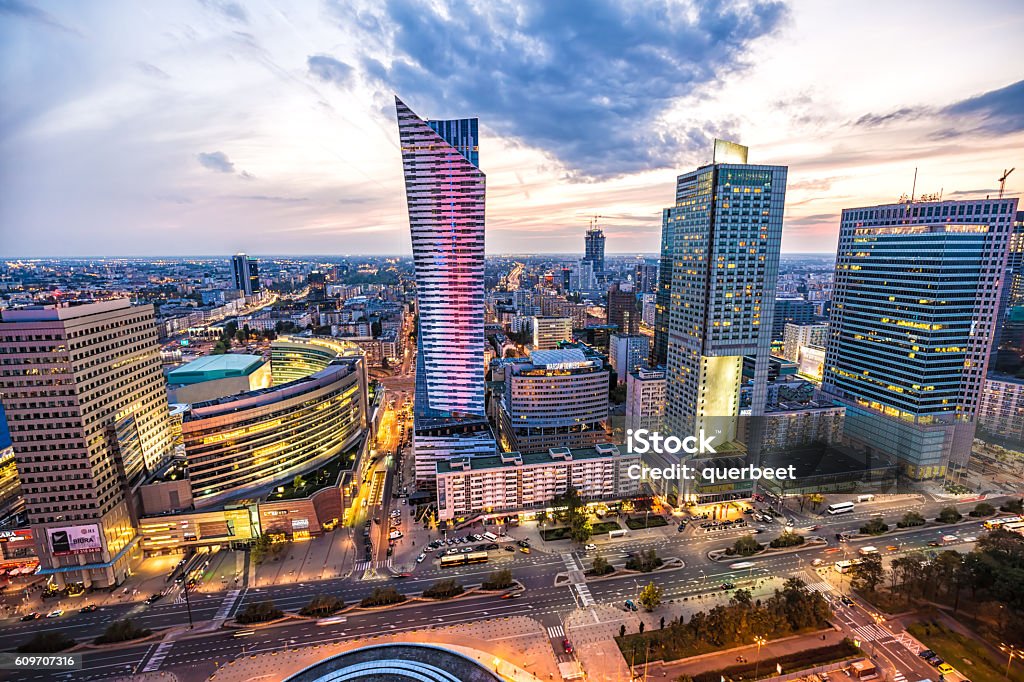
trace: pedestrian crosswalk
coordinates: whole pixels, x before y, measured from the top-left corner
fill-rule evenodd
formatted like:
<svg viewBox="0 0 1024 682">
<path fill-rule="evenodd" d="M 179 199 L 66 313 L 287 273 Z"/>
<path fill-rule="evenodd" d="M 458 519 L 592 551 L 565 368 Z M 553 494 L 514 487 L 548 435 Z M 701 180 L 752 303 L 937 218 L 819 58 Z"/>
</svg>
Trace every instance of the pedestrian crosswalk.
<svg viewBox="0 0 1024 682">
<path fill-rule="evenodd" d="M 906 678 L 907 679 L 903 673 L 897 670 L 893 678 L 893 682 L 906 682 Z"/>
<path fill-rule="evenodd" d="M 873 641 L 894 636 L 880 626 L 875 624 L 869 624 L 854 629 L 853 632 L 857 637 L 863 641 Z"/>
<path fill-rule="evenodd" d="M 173 645 L 173 641 L 168 640 L 161 643 L 156 649 L 153 654 L 142 669 L 142 672 L 153 672 L 158 670 L 162 662 L 168 654 L 170 649 Z"/>
<path fill-rule="evenodd" d="M 587 607 L 596 604 L 596 601 L 593 597 L 586 582 L 573 584 L 580 597 L 581 605 L 583 607 Z"/>
<path fill-rule="evenodd" d="M 593 597 L 584 579 L 571 583 L 579 597 L 580 607 L 586 607 L 594 605 L 596 601 Z M 562 553 L 561 556 L 564 564 L 570 573 L 576 572 L 582 570 L 582 565 L 578 558 L 574 554 L 568 553 Z"/>
<path fill-rule="evenodd" d="M 813 592 L 819 592 L 825 594 L 832 593 L 835 589 L 831 584 L 825 581 L 821 581 L 819 582 L 811 583 L 806 585 L 807 589 Z"/>
<path fill-rule="evenodd" d="M 214 617 L 214 620 L 223 620 L 228 618 L 233 610 L 242 591 L 235 589 L 227 592 L 223 602 Z"/>
<path fill-rule="evenodd" d="M 560 625 L 546 627 L 550 639 L 559 639 L 565 637 L 564 628 Z"/>
<path fill-rule="evenodd" d="M 354 570 L 359 571 L 364 571 L 368 569 L 372 565 L 373 561 L 363 561 L 361 562 L 357 562 L 354 567 Z"/>
</svg>

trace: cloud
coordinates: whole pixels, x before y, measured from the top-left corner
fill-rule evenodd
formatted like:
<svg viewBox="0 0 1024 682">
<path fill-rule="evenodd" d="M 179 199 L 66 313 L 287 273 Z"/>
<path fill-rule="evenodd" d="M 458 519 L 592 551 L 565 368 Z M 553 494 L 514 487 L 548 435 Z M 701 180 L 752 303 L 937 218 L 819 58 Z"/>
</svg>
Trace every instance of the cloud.
<svg viewBox="0 0 1024 682">
<path fill-rule="evenodd" d="M 956 103 L 947 107 L 942 111 L 945 115 L 957 118 L 964 117 L 972 119 L 980 119 L 980 128 L 986 132 L 998 134 L 1007 134 L 1024 130 L 1024 79 L 998 90 L 994 90 Z"/>
<path fill-rule="evenodd" d="M 18 17 L 66 32 L 81 35 L 80 32 L 63 24 L 52 15 L 28 3 L 17 0 L 0 0 L 0 15 L 8 15 Z"/>
<path fill-rule="evenodd" d="M 248 16 L 246 10 L 239 3 L 228 0 L 199 0 L 203 6 L 218 12 L 229 19 L 241 23 L 248 23 Z"/>
<path fill-rule="evenodd" d="M 307 58 L 307 64 L 309 73 L 323 81 L 333 83 L 340 86 L 347 85 L 350 81 L 353 71 L 352 67 L 328 55 L 312 55 Z"/>
<path fill-rule="evenodd" d="M 595 0 L 585 5 L 534 0 L 518 4 L 507 1 L 480 4 L 462 0 L 441 7 L 426 0 L 395 0 L 387 5 L 379 24 L 389 26 L 391 61 L 386 64 L 367 54 L 361 57 L 361 69 L 369 77 L 394 90 L 411 107 L 432 118 L 479 115 L 484 126 L 524 144 L 544 150 L 563 164 L 575 179 L 600 179 L 675 165 L 681 153 L 706 151 L 708 140 L 704 121 L 669 126 L 662 118 L 681 99 L 701 96 L 709 86 L 746 67 L 745 56 L 752 42 L 779 29 L 788 13 L 781 2 L 757 0 L 740 5 L 698 0 L 682 11 L 663 2 L 623 3 L 613 0 Z"/>
<path fill-rule="evenodd" d="M 867 113 L 852 123 L 856 127 L 877 127 L 896 122 L 905 122 L 928 117 L 938 119 L 941 126 L 929 136 L 934 139 L 948 139 L 979 132 L 990 134 L 1009 134 L 1024 130 L 1024 79 L 999 89 L 990 91 L 943 107 L 917 106 L 907 106 L 885 114 Z"/>
<path fill-rule="evenodd" d="M 171 78 L 166 72 L 152 64 L 142 61 L 136 62 L 136 66 L 143 74 L 163 80 L 167 80 Z"/>
<path fill-rule="evenodd" d="M 263 195 L 245 195 L 236 197 L 243 200 L 275 203 L 288 204 L 307 202 L 309 199 L 306 197 L 290 197 Z"/>
<path fill-rule="evenodd" d="M 197 155 L 200 164 L 206 168 L 219 172 L 226 173 L 233 173 L 235 169 L 234 163 L 230 161 L 226 154 L 220 151 L 209 153 L 204 152 Z"/>
</svg>

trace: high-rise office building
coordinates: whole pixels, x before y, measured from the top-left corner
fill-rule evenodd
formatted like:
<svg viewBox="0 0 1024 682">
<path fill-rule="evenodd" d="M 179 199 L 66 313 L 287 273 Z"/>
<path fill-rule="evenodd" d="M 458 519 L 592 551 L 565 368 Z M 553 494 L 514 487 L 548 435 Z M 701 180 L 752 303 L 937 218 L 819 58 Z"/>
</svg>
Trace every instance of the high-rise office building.
<svg viewBox="0 0 1024 682">
<path fill-rule="evenodd" d="M 396 96 L 396 106 L 417 289 L 418 314 L 414 428 L 414 443 L 417 483 L 433 483 L 437 462 L 461 454 L 478 455 L 493 454 L 495 445 L 484 411 L 484 304 L 485 176 L 479 167 L 478 119 L 423 121 Z"/>
<path fill-rule="evenodd" d="M 149 473 L 159 468 L 172 455 L 173 438 L 152 306 L 131 306 L 128 300 L 122 299 L 71 307 L 36 307 L 3 311 L 0 321 L 0 383 L 28 516 L 40 560 L 41 572 L 59 585 L 82 583 L 86 586 L 111 587 L 124 580 L 131 562 L 139 558 L 131 504 L 132 489 Z"/>
<path fill-rule="evenodd" d="M 651 367 L 664 367 L 667 362 L 668 334 L 669 330 L 669 309 L 671 298 L 674 241 L 673 234 L 674 223 L 672 219 L 672 209 L 663 209 L 663 222 L 662 226 L 660 250 L 661 257 L 658 270 L 658 275 L 655 291 L 655 308 L 654 337 L 652 348 Z"/>
<path fill-rule="evenodd" d="M 595 226 L 593 226 L 587 230 L 585 238 L 585 255 L 583 260 L 592 264 L 593 274 L 598 277 L 602 276 L 605 271 L 605 237 L 603 231 Z"/>
<path fill-rule="evenodd" d="M 776 297 L 772 321 L 772 340 L 778 341 L 783 340 L 786 324 L 809 325 L 815 321 L 816 302 L 806 300 L 800 297 Z"/>
<path fill-rule="evenodd" d="M 533 344 L 533 350 L 552 350 L 557 348 L 560 341 L 572 341 L 572 319 L 567 317 L 536 316 L 532 318 Z"/>
<path fill-rule="evenodd" d="M 1010 341 L 1009 329 L 1010 325 L 1010 312 L 1014 307 L 1024 306 L 1024 211 L 1018 211 L 1015 215 L 1009 242 L 1008 255 L 1003 286 L 998 307 L 997 318 L 998 322 L 996 335 L 992 345 L 992 358 L 990 364 L 994 366 L 997 353 L 999 348 L 1002 344 Z"/>
<path fill-rule="evenodd" d="M 682 438 L 703 430 L 718 443 L 735 441 L 740 402 L 743 356 L 755 356 L 751 416 L 763 415 L 767 393 L 767 377 L 771 343 L 771 325 L 778 269 L 787 173 L 787 166 L 748 165 L 746 147 L 716 140 L 714 162 L 678 177 L 675 205 L 666 211 L 662 263 L 669 271 L 667 322 L 665 431 Z M 681 496 L 687 491 L 675 489 Z"/>
<path fill-rule="evenodd" d="M 638 369 L 627 374 L 626 387 L 625 429 L 632 430 L 645 429 L 656 432 L 661 431 L 665 407 L 665 371 L 661 369 L 652 370 Z"/>
<path fill-rule="evenodd" d="M 232 263 L 235 288 L 243 292 L 244 295 L 252 295 L 261 292 L 258 262 L 256 258 L 250 257 L 243 253 L 239 253 L 232 257 Z"/>
<path fill-rule="evenodd" d="M 658 278 L 658 266 L 657 262 L 650 262 L 646 261 L 635 266 L 635 286 L 637 294 L 653 294 L 656 290 Z"/>
<path fill-rule="evenodd" d="M 608 304 L 607 309 L 607 324 L 616 325 L 620 333 L 632 335 L 639 333 L 640 312 L 637 306 L 636 295 L 631 284 L 625 283 L 615 283 L 610 286 L 607 293 Z"/>
<path fill-rule="evenodd" d="M 634 370 L 641 368 L 646 369 L 650 354 L 650 340 L 648 336 L 617 333 L 609 335 L 609 359 L 611 366 L 617 373 L 616 381 L 620 384 L 625 383 L 627 375 Z"/>
<path fill-rule="evenodd" d="M 832 309 L 822 388 L 847 406 L 845 438 L 897 461 L 904 473 L 914 479 L 944 477 L 949 463 L 959 468 L 969 457 L 977 408 L 989 360 L 1017 199 L 913 202 L 846 209 L 842 213 Z"/>
<path fill-rule="evenodd" d="M 824 348 L 827 338 L 828 325 L 824 324 L 801 325 L 799 324 L 787 323 L 784 328 L 783 337 L 783 357 L 791 362 L 799 362 L 801 349 L 808 346 Z"/>
</svg>

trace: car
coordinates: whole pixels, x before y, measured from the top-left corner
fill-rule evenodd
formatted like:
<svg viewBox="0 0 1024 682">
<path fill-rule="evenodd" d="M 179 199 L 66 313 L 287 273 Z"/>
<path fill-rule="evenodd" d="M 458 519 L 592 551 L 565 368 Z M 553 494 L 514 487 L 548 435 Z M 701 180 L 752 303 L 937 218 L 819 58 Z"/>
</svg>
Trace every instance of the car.
<svg viewBox="0 0 1024 682">
<path fill-rule="evenodd" d="M 499 549 L 499 545 L 496 543 L 489 543 L 484 546 L 484 547 L 486 551 L 490 551 L 497 550 Z"/>
<path fill-rule="evenodd" d="M 977 542 L 978 538 L 976 536 L 970 535 L 972 536 L 965 536 L 962 540 L 966 543 L 970 543 Z"/>
<path fill-rule="evenodd" d="M 458 554 L 462 551 L 458 548 L 453 547 L 446 550 L 445 554 L 452 555 Z"/>
<path fill-rule="evenodd" d="M 886 547 L 887 551 L 898 551 L 899 547 L 895 545 L 889 545 Z"/>
<path fill-rule="evenodd" d="M 816 558 L 811 561 L 812 566 L 820 566 L 824 564 L 824 561 L 820 558 Z"/>
<path fill-rule="evenodd" d="M 822 526 L 816 524 L 809 527 L 810 532 L 811 531 L 815 531 L 819 530 L 823 527 Z"/>
<path fill-rule="evenodd" d="M 31 612 L 21 617 L 20 621 L 30 621 L 38 619 L 42 617 L 39 613 L 35 612 Z"/>
<path fill-rule="evenodd" d="M 841 595 L 840 599 L 842 603 L 848 606 L 853 606 L 856 604 L 855 603 L 850 597 L 846 595 Z"/>
<path fill-rule="evenodd" d="M 504 548 L 505 551 L 510 552 L 515 552 L 515 546 L 511 545 L 506 545 Z"/>
<path fill-rule="evenodd" d="M 567 638 L 562 641 L 563 649 L 566 654 L 573 654 L 573 648 L 571 644 Z"/>
<path fill-rule="evenodd" d="M 587 551 L 594 551 L 597 549 L 596 545 L 591 543 L 592 544 L 586 544 L 584 548 Z"/>
<path fill-rule="evenodd" d="M 930 649 L 924 649 L 918 653 L 918 656 L 922 658 L 922 659 L 926 659 L 931 656 L 935 655 L 935 652 Z"/>
<path fill-rule="evenodd" d="M 680 523 L 677 527 L 677 532 L 681 532 L 680 533 L 685 531 L 686 525 L 685 523 Z"/>
<path fill-rule="evenodd" d="M 519 598 L 523 595 L 519 592 L 509 592 L 502 595 L 501 599 L 514 599 Z"/>
<path fill-rule="evenodd" d="M 416 561 L 418 563 L 422 563 L 425 559 L 426 558 L 426 554 L 424 553 L 420 553 L 417 558 Z"/>
<path fill-rule="evenodd" d="M 830 548 L 823 551 L 827 554 L 834 554 L 840 551 L 842 551 L 838 548 Z"/>
<path fill-rule="evenodd" d="M 526 540 L 519 540 L 517 543 L 519 547 L 524 548 L 528 548 L 530 545 L 528 541 Z"/>
<path fill-rule="evenodd" d="M 531 551 L 529 547 L 521 547 L 519 551 L 525 554 L 529 554 Z"/>
<path fill-rule="evenodd" d="M 957 671 L 949 664 L 944 662 L 936 667 L 939 673 L 943 675 L 951 675 Z"/>
<path fill-rule="evenodd" d="M 149 597 L 145 600 L 147 604 L 152 604 L 158 601 L 165 596 L 161 593 L 154 593 Z"/>
<path fill-rule="evenodd" d="M 412 576 L 412 573 L 405 572 L 403 573 L 393 574 L 392 577 L 394 579 L 404 579 L 408 578 Z"/>
<path fill-rule="evenodd" d="M 82 613 L 89 613 L 97 611 L 99 607 L 95 604 L 91 604 L 81 608 L 79 612 Z"/>
<path fill-rule="evenodd" d="M 625 609 L 628 611 L 638 611 L 638 608 L 635 603 L 631 600 L 626 600 L 625 605 Z"/>
<path fill-rule="evenodd" d="M 938 541 L 931 541 L 927 543 L 929 547 L 940 547 L 941 545 L 942 544 Z"/>
<path fill-rule="evenodd" d="M 736 588 L 736 584 L 729 582 L 725 582 L 721 584 L 721 589 L 724 590 L 732 590 Z"/>
<path fill-rule="evenodd" d="M 937 668 L 941 666 L 945 663 L 944 659 L 937 655 L 933 655 L 927 659 L 926 658 L 927 662 Z"/>
</svg>

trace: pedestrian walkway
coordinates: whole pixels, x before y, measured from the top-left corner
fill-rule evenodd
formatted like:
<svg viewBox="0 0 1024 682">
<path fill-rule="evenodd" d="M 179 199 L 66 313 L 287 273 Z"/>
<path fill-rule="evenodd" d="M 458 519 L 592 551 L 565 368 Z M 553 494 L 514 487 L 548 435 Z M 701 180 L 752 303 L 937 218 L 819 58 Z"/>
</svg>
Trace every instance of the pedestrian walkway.
<svg viewBox="0 0 1024 682">
<path fill-rule="evenodd" d="M 165 640 L 159 644 L 153 654 L 140 671 L 144 673 L 157 671 L 169 652 L 174 643 L 174 640 Z"/>
<path fill-rule="evenodd" d="M 572 553 L 561 553 L 562 560 L 568 571 L 568 575 L 572 588 L 578 596 L 578 605 L 583 608 L 596 604 L 596 600 L 594 599 L 586 582 L 582 568 L 582 564 L 577 556 Z"/>
<path fill-rule="evenodd" d="M 830 583 L 824 581 L 807 584 L 806 587 L 809 591 L 815 592 L 819 592 L 826 595 L 835 591 L 834 586 Z"/>
<path fill-rule="evenodd" d="M 221 606 L 214 617 L 214 620 L 225 620 L 230 616 L 236 605 L 241 594 L 241 590 L 236 589 L 228 591 Z"/>
<path fill-rule="evenodd" d="M 561 639 L 565 637 L 565 633 L 562 625 L 556 625 L 547 627 L 548 636 L 552 639 Z"/>
<path fill-rule="evenodd" d="M 892 633 L 886 630 L 880 626 L 875 624 L 870 624 L 862 626 L 853 629 L 854 635 L 861 640 L 869 642 L 887 638 L 893 637 Z"/>
<path fill-rule="evenodd" d="M 896 671 L 893 678 L 893 682 L 906 682 L 907 679 L 901 671 L 897 670 Z"/>
</svg>

